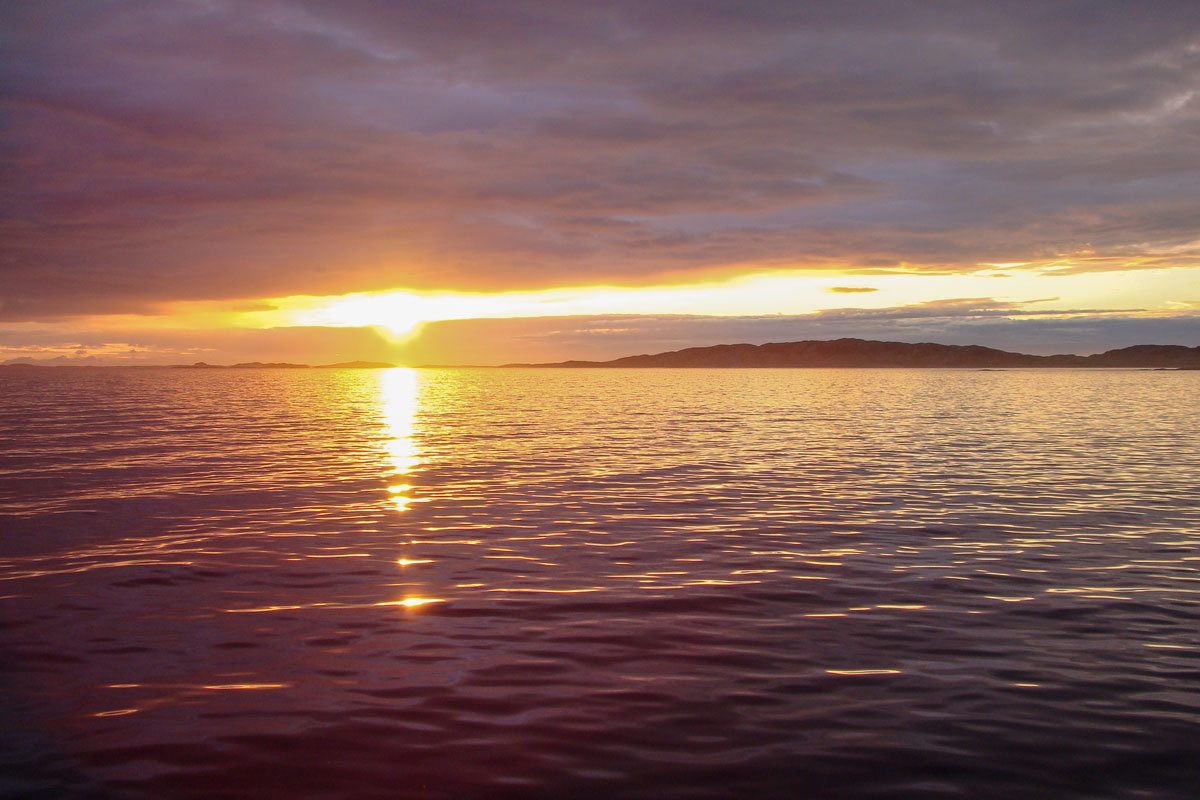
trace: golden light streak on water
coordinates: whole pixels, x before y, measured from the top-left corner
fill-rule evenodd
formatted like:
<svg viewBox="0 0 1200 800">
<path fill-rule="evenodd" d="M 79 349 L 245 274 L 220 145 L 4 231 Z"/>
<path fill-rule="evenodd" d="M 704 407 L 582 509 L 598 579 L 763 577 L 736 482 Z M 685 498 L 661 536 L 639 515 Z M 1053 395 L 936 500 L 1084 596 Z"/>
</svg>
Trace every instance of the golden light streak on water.
<svg viewBox="0 0 1200 800">
<path fill-rule="evenodd" d="M 390 436 L 385 445 L 386 455 L 390 468 L 388 490 L 391 494 L 390 503 L 398 511 L 406 511 L 414 500 L 408 493 L 415 487 L 403 480 L 420 464 L 422 460 L 413 437 L 419 390 L 417 371 L 405 368 L 396 368 L 380 372 L 380 403 L 387 432 Z"/>
<path fill-rule="evenodd" d="M 491 592 L 516 593 L 543 594 L 580 594 L 606 591 L 606 587 L 595 587 L 564 589 L 546 589 L 527 587 L 503 587 L 487 589 L 486 591 Z"/>
<path fill-rule="evenodd" d="M 387 601 L 373 604 L 377 606 L 395 606 L 414 607 L 433 603 L 446 602 L 441 598 L 410 597 L 396 601 Z"/>
<path fill-rule="evenodd" d="M 338 558 L 354 558 L 371 557 L 372 554 L 368 553 L 338 553 L 336 554 L 306 554 L 304 558 L 315 559 Z"/>
</svg>

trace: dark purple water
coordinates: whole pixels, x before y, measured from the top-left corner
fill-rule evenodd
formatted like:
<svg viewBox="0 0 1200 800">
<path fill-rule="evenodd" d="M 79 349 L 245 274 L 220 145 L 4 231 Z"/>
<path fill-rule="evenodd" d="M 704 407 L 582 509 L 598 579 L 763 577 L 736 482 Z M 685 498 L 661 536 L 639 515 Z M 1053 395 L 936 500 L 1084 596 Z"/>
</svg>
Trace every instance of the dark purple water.
<svg viewBox="0 0 1200 800">
<path fill-rule="evenodd" d="M 31 798 L 1195 798 L 1200 774 L 1200 373 L 1112 371 L 791 370 L 457 370 L 325 371 L 5 370 L 0 376 L 0 714 L 0 796 Z"/>
</svg>

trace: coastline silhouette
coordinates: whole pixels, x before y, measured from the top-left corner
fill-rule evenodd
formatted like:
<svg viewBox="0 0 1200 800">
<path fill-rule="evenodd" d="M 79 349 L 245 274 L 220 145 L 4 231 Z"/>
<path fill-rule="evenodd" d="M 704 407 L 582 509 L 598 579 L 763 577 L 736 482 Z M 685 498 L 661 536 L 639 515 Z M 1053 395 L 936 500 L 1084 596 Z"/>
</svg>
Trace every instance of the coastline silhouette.
<svg viewBox="0 0 1200 800">
<path fill-rule="evenodd" d="M 607 361 L 572 361 L 530 364 L 517 363 L 503 365 L 510 367 L 690 367 L 694 368 L 741 367 L 1000 368 L 1053 367 L 1108 368 L 1167 368 L 1200 369 L 1200 348 L 1174 345 L 1137 345 L 1088 356 L 1069 354 L 1042 356 L 1010 352 L 976 345 L 966 346 L 925 343 L 909 343 L 843 338 L 835 340 L 812 340 L 758 345 L 732 344 L 690 348 L 655 354 L 630 356 Z"/>
</svg>

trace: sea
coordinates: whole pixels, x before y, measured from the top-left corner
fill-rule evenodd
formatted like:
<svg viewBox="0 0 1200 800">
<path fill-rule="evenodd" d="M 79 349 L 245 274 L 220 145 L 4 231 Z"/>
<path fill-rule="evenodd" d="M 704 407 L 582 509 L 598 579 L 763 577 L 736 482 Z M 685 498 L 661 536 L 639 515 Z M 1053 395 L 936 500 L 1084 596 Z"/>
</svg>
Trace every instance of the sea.
<svg viewBox="0 0 1200 800">
<path fill-rule="evenodd" d="M 186 800 L 502 798 L 830 798 L 1197 798 L 1200 787 L 1200 372 L 1139 370 L 603 369 L 2 369 L 0 383 L 0 797 Z"/>
</svg>

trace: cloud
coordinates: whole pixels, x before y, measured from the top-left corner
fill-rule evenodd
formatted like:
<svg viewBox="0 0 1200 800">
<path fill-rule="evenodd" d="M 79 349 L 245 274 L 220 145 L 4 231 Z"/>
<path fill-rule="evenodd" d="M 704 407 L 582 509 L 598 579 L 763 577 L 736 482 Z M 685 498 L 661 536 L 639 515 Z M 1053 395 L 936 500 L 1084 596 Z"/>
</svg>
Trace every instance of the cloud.
<svg viewBox="0 0 1200 800">
<path fill-rule="evenodd" d="M 658 281 L 756 268 L 964 271 L 983 263 L 1057 261 L 1075 271 L 1199 264 L 1200 174 L 1194 146 L 1200 127 L 1200 6 L 1192 2 L 1156 2 L 1153 14 L 1115 0 L 934 4 L 787 2 L 548 3 L 531 0 L 453 5 L 398 1 L 213 0 L 203 4 L 45 2 L 0 9 L 0 112 L 4 121 L 0 240 L 0 315 L 13 320 L 152 309 L 169 300 L 337 293 L 395 287 L 485 289 Z"/>
<path fill-rule="evenodd" d="M 873 287 L 836 286 L 832 286 L 827 291 L 835 293 L 868 293 L 878 291 L 878 289 Z"/>
</svg>

